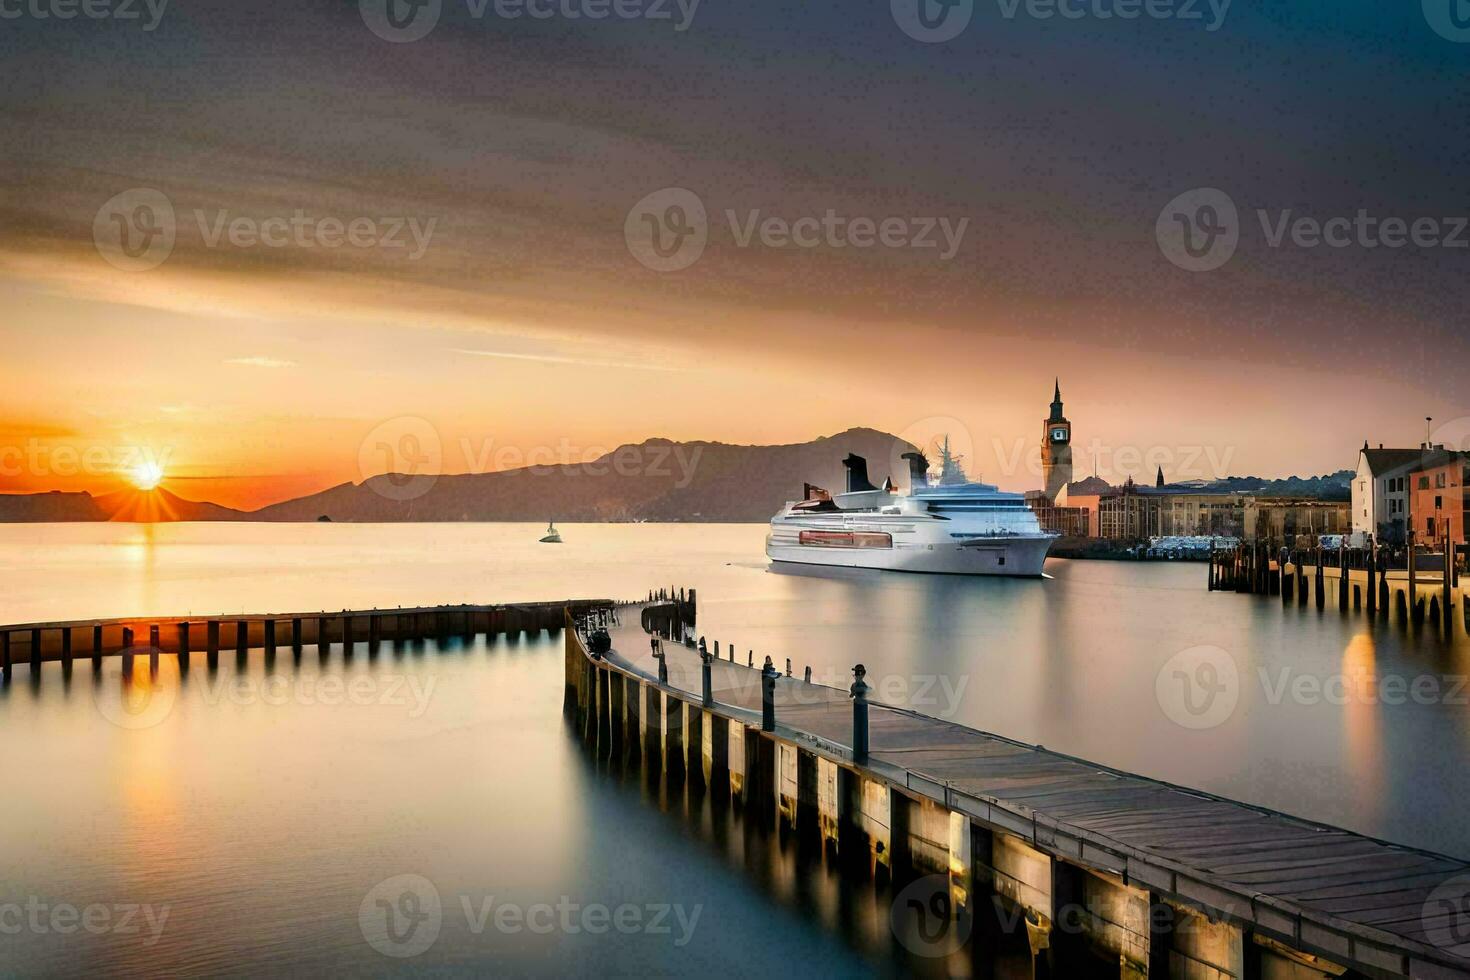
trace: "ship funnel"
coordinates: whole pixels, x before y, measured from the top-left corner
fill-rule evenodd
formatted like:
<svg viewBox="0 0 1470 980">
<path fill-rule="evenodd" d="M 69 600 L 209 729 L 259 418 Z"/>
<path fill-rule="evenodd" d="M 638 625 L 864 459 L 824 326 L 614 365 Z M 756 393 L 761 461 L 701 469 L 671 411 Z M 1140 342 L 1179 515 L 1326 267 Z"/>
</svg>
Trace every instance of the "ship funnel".
<svg viewBox="0 0 1470 980">
<path fill-rule="evenodd" d="M 904 453 L 901 458 L 908 461 L 910 474 L 911 487 L 923 487 L 928 485 L 928 478 L 929 462 L 925 456 L 919 452 Z"/>
<path fill-rule="evenodd" d="M 850 453 L 842 462 L 846 469 L 847 485 L 846 489 L 848 493 L 872 491 L 878 489 L 869 481 L 866 460 L 862 457 Z"/>
</svg>

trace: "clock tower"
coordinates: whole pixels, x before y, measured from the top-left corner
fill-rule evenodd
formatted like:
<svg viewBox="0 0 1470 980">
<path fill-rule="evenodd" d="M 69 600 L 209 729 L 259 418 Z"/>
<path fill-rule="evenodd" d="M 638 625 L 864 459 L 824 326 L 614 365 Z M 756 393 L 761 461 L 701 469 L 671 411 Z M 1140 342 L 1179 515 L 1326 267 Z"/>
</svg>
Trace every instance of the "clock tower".
<svg viewBox="0 0 1470 980">
<path fill-rule="evenodd" d="M 1049 416 L 1045 421 L 1042 445 L 1042 463 L 1046 497 L 1054 504 L 1064 504 L 1065 500 L 1059 500 L 1073 477 L 1071 442 L 1071 424 L 1064 416 L 1058 378 Z"/>
</svg>

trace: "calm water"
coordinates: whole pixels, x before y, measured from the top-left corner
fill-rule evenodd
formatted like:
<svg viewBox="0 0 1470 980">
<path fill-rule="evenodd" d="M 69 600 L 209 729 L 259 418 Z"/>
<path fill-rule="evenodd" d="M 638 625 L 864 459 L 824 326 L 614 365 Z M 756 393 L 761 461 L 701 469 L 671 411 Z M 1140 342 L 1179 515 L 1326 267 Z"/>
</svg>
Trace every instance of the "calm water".
<svg viewBox="0 0 1470 980">
<path fill-rule="evenodd" d="M 79 665 L 68 682 L 54 664 L 35 685 L 22 665 L 0 699 L 6 734 L 0 864 L 0 973 L 343 972 L 766 974 L 800 962 L 825 975 L 914 969 L 896 956 L 881 901 L 851 900 L 830 872 L 672 794 L 594 763 L 563 723 L 560 639 L 330 654 L 222 656 L 218 672 L 197 666 L 181 679 L 171 658 L 125 685 L 119 660 Z M 1444 640 L 1398 625 L 1205 591 L 1203 566 L 1050 562 L 1048 582 L 913 576 L 776 574 L 765 566 L 762 526 L 564 526 L 562 547 L 536 545 L 539 525 L 0 526 L 0 588 L 7 622 L 95 616 L 309 609 L 581 597 L 633 598 L 662 583 L 698 587 L 702 633 L 840 684 L 859 659 L 887 699 L 1087 758 L 1420 846 L 1470 856 L 1467 692 L 1469 639 Z M 385 894 L 403 896 L 402 875 L 432 883 L 439 935 L 419 957 L 386 959 L 365 939 L 359 916 Z M 1182 651 L 1183 655 L 1188 678 L 1233 673 L 1234 687 L 1202 714 L 1182 713 L 1172 687 Z M 586 929 L 621 910 L 626 917 L 627 933 Z"/>
</svg>

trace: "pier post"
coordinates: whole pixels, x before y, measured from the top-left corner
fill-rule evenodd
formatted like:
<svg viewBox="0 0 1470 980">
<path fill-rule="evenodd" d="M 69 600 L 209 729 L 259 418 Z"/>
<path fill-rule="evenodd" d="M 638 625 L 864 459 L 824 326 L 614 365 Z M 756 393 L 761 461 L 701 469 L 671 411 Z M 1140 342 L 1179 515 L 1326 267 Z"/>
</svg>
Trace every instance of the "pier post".
<svg viewBox="0 0 1470 980">
<path fill-rule="evenodd" d="M 868 693 L 870 689 L 865 680 L 866 669 L 864 665 L 858 664 L 853 668 L 854 682 L 851 686 L 850 691 L 853 702 L 853 736 L 852 747 L 854 762 L 867 762 L 869 754 Z"/>
<path fill-rule="evenodd" d="M 1376 542 L 1369 547 L 1366 555 L 1367 577 L 1365 593 L 1366 607 L 1368 613 L 1371 617 L 1377 613 L 1377 551 Z"/>
<path fill-rule="evenodd" d="M 303 648 L 303 635 L 302 620 L 299 616 L 292 619 L 292 637 L 291 641 L 293 653 L 300 654 Z"/>
<path fill-rule="evenodd" d="M 702 696 L 702 705 L 706 708 L 712 707 L 714 703 L 712 692 L 712 656 L 707 650 L 701 652 Z"/>
<path fill-rule="evenodd" d="M 669 776 L 676 780 L 683 779 L 685 772 L 685 739 L 684 730 L 685 706 L 683 702 L 672 694 L 664 693 L 665 765 Z"/>
<path fill-rule="evenodd" d="M 1450 530 L 1451 522 L 1447 518 L 1445 524 L 1443 553 L 1444 557 L 1442 589 L 1441 618 L 1443 633 L 1450 638 L 1453 634 L 1453 621 L 1451 614 L 1453 607 L 1452 597 L 1453 581 L 1454 551 Z"/>
<path fill-rule="evenodd" d="M 133 642 L 134 638 L 132 629 L 126 626 L 122 630 L 122 641 L 123 673 L 131 673 L 133 666 Z"/>
<path fill-rule="evenodd" d="M 7 631 L 0 631 L 0 682 L 9 684 L 12 674 L 11 643 L 11 634 Z"/>
<path fill-rule="evenodd" d="M 237 661 L 242 661 L 246 658 L 249 648 L 249 624 L 247 620 L 236 620 L 235 625 L 236 653 Z"/>
<path fill-rule="evenodd" d="M 269 618 L 263 621 L 263 645 L 265 654 L 267 658 L 274 657 L 276 650 L 276 622 L 273 618 Z"/>
<path fill-rule="evenodd" d="M 217 667 L 220 644 L 220 621 L 211 619 L 206 622 L 206 644 L 207 662 L 210 667 Z"/>
<path fill-rule="evenodd" d="M 94 666 L 99 668 L 102 654 L 103 629 L 102 625 L 98 624 L 93 627 L 91 654 Z"/>
<path fill-rule="evenodd" d="M 31 670 L 34 673 L 39 671 L 41 662 L 41 630 L 37 628 L 30 631 L 30 649 L 29 653 Z"/>
<path fill-rule="evenodd" d="M 190 647 L 190 622 L 182 621 L 177 624 L 177 639 L 178 661 L 181 671 L 189 669 L 191 652 Z"/>
<path fill-rule="evenodd" d="M 1349 607 L 1349 586 L 1348 563 L 1346 545 L 1346 534 L 1340 539 L 1339 548 L 1339 594 L 1338 598 L 1340 611 L 1347 612 Z"/>
<path fill-rule="evenodd" d="M 762 730 L 766 732 L 775 732 L 775 683 L 778 676 L 771 659 L 768 655 L 761 673 L 762 689 Z"/>
<path fill-rule="evenodd" d="M 317 649 L 320 656 L 326 656 L 329 654 L 330 646 L 328 639 L 327 619 L 324 617 L 317 617 Z"/>
<path fill-rule="evenodd" d="M 63 627 L 61 630 L 61 641 L 63 669 L 69 671 L 72 667 L 73 660 L 72 653 L 72 632 L 70 627 Z"/>
<path fill-rule="evenodd" d="M 656 753 L 662 753 L 662 691 L 654 685 L 642 685 L 645 691 L 643 748 L 645 756 L 652 762 Z"/>
<path fill-rule="evenodd" d="M 369 636 L 368 643 L 370 652 L 374 652 L 379 648 L 381 636 L 381 618 L 378 614 L 374 613 L 369 616 Z"/>
<path fill-rule="evenodd" d="M 156 624 L 151 624 L 149 634 L 149 661 L 150 671 L 156 672 L 158 668 L 160 644 L 160 627 Z"/>
<path fill-rule="evenodd" d="M 344 657 L 350 657 L 352 653 L 353 642 L 352 631 L 352 618 L 349 614 L 342 616 L 342 628 Z"/>
</svg>

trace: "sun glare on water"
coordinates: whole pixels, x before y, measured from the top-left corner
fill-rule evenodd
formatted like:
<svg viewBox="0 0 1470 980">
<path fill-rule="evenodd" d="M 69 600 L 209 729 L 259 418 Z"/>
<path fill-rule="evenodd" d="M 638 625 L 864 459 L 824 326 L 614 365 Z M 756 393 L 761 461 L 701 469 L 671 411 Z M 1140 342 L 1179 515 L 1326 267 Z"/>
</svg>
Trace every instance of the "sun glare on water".
<svg viewBox="0 0 1470 980">
<path fill-rule="evenodd" d="M 146 461 L 137 465 L 130 473 L 130 478 L 137 488 L 144 491 L 150 491 L 156 488 L 162 480 L 164 475 L 161 467 L 156 462 Z"/>
</svg>

